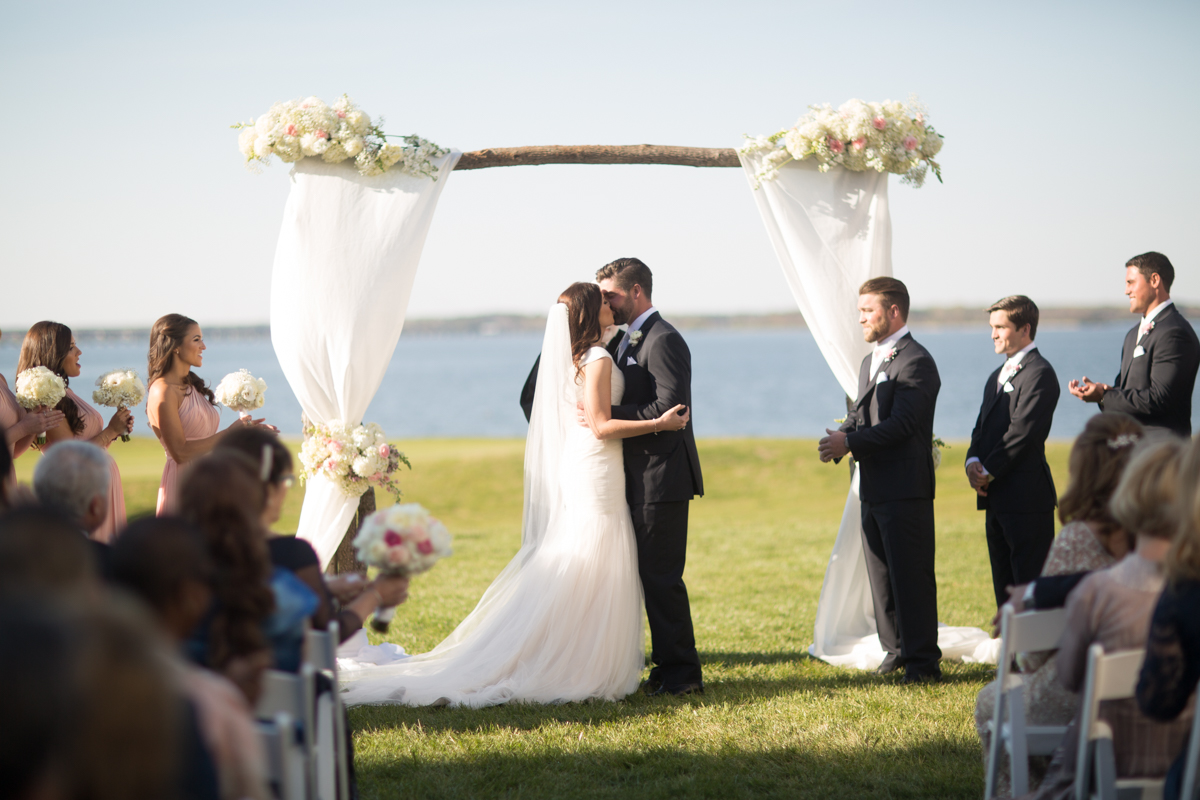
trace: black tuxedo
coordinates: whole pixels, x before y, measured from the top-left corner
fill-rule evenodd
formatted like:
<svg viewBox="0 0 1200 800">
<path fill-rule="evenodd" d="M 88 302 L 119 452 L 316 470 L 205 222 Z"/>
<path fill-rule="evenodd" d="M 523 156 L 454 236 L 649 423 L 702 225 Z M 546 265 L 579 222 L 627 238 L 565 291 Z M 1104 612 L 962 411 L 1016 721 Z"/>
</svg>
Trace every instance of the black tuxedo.
<svg viewBox="0 0 1200 800">
<path fill-rule="evenodd" d="M 1154 327 L 1138 342 L 1138 325 L 1126 334 L 1122 351 L 1121 369 L 1111 389 L 1105 392 L 1100 406 L 1103 411 L 1127 413 L 1148 428 L 1163 429 L 1184 436 L 1191 436 L 1192 393 L 1200 360 L 1200 343 L 1192 326 L 1172 303 L 1152 319 Z M 1144 354 L 1135 355 L 1140 345 Z"/>
<path fill-rule="evenodd" d="M 704 491 L 692 423 L 681 431 L 665 431 L 623 439 L 627 495 L 638 547 L 638 560 L 652 642 L 650 680 L 660 682 L 667 690 L 702 682 L 701 667 L 696 649 L 687 592 L 682 578 L 685 564 L 689 501 Z M 649 421 L 678 404 L 692 408 L 690 351 L 680 334 L 655 311 L 642 324 L 639 337 L 617 358 L 621 336 L 614 338 L 609 347 L 626 381 L 622 404 L 612 408 L 613 419 Z"/>
<path fill-rule="evenodd" d="M 913 675 L 939 674 L 940 649 L 937 644 L 936 581 L 934 571 L 935 539 L 933 504 L 935 481 L 932 455 L 933 417 L 941 380 L 931 355 L 908 334 L 896 341 L 893 357 L 885 359 L 872 374 L 870 356 L 864 359 L 860 372 L 858 400 L 840 429 L 847 432 L 846 444 L 859 465 L 864 549 L 880 642 L 888 654 L 883 667 L 902 666 Z"/>
<path fill-rule="evenodd" d="M 1054 538 L 1054 516 L 1056 493 L 1050 469 L 1045 458 L 1045 442 L 1049 434 L 1061 390 L 1054 369 L 1035 347 L 1024 355 L 1015 374 L 1011 375 L 1002 388 L 998 383 L 1003 364 L 990 375 L 984 387 L 983 400 L 966 458 L 978 458 L 991 478 L 986 496 L 977 496 L 977 508 L 986 510 L 985 527 L 997 607 L 1008 600 L 1007 586 L 1028 583 L 1039 576 Z"/>
</svg>

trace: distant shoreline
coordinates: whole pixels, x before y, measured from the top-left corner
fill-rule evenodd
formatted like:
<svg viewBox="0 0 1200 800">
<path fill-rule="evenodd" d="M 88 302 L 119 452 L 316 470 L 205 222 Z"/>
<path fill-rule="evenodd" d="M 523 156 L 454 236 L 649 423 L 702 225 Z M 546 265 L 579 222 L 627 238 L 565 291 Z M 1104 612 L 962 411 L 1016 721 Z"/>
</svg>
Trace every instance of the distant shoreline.
<svg viewBox="0 0 1200 800">
<path fill-rule="evenodd" d="M 416 318 L 405 321 L 404 333 L 410 336 L 487 335 L 542 332 L 546 320 L 540 315 L 490 314 L 455 318 Z M 799 311 L 776 313 L 719 315 L 670 315 L 671 322 L 682 330 L 752 330 L 807 329 Z M 1040 326 L 1072 328 L 1115 323 L 1132 323 L 1133 317 L 1125 307 L 1049 307 L 1041 309 Z M 987 326 L 987 316 L 982 308 L 958 306 L 911 310 L 909 322 L 921 327 Z M 74 331 L 78 339 L 104 343 L 147 342 L 149 335 L 149 328 L 81 328 Z M 206 338 L 226 341 L 270 338 L 269 324 L 232 326 L 210 326 L 205 328 Z M 0 340 L 0 347 L 17 347 L 20 343 L 19 331 L 28 330 L 28 325 L 13 325 L 0 327 L 9 334 Z M 1200 318 L 1200 307 L 1180 306 L 1180 310 L 1191 319 Z"/>
</svg>

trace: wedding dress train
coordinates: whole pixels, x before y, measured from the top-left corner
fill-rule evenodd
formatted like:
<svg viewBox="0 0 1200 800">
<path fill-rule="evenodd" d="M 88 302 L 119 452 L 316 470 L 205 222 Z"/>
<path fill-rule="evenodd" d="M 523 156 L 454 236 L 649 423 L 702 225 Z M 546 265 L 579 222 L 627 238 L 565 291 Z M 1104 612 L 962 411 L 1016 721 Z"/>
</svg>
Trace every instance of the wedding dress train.
<svg viewBox="0 0 1200 800">
<path fill-rule="evenodd" d="M 521 549 L 488 589 L 472 613 L 435 649 L 395 664 L 345 673 L 343 700 L 348 704 L 383 704 L 428 705 L 446 698 L 452 705 L 484 706 L 513 701 L 545 703 L 599 698 L 617 700 L 636 690 L 644 664 L 641 587 L 638 575 L 636 546 L 626 496 L 621 440 L 597 441 L 589 429 L 577 425 L 575 407 L 584 390 L 572 363 L 565 305 L 550 309 L 526 451 L 524 524 Z M 625 386 L 622 374 L 612 369 L 612 403 L 619 404 Z M 596 346 L 583 357 L 584 364 L 610 355 Z"/>
</svg>

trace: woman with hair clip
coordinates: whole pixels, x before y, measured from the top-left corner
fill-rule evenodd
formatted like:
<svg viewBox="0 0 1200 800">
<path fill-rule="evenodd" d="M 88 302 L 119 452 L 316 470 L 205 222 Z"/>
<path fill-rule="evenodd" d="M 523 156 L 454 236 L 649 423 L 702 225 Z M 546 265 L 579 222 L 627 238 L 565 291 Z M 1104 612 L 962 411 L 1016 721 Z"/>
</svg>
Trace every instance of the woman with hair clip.
<svg viewBox="0 0 1200 800">
<path fill-rule="evenodd" d="M 271 528 L 280 518 L 283 505 L 294 479 L 292 455 L 274 432 L 261 427 L 230 431 L 220 442 L 214 452 L 236 451 L 258 463 L 260 478 L 264 485 L 264 501 L 259 519 L 261 533 L 266 539 L 270 562 L 274 567 L 288 570 L 307 585 L 318 599 L 318 605 L 310 618 L 314 629 L 325 630 L 332 619 L 338 622 L 340 640 L 345 641 L 362 628 L 364 620 L 378 607 L 399 605 L 407 599 L 408 577 L 380 575 L 369 583 L 356 574 L 328 578 L 322 574 L 317 554 L 309 542 L 291 535 L 271 533 Z"/>
<path fill-rule="evenodd" d="M 58 442 L 73 439 L 86 441 L 107 449 L 116 438 L 133 430 L 133 416 L 129 409 L 118 408 L 105 426 L 102 415 L 70 389 L 70 380 L 81 374 L 80 351 L 69 327 L 57 322 L 41 321 L 30 328 L 23 341 L 18 366 L 18 373 L 39 366 L 45 367 L 62 378 L 67 386 L 65 397 L 55 407 L 62 415 L 64 422 L 46 430 L 46 449 Z M 92 535 L 93 540 L 109 543 L 126 524 L 126 512 L 121 477 L 116 462 L 109 456 L 110 473 L 109 510 L 104 522 Z"/>
<path fill-rule="evenodd" d="M 596 283 L 574 283 L 566 289 L 548 315 L 526 449 L 524 522 L 521 549 L 487 590 L 473 612 L 437 648 L 395 664 L 345 673 L 347 704 L 463 705 L 477 707 L 510 702 L 548 703 L 594 699 L 619 700 L 637 689 L 643 667 L 642 594 L 631 514 L 627 503 L 622 438 L 657 433 L 664 453 L 681 444 L 677 435 L 689 422 L 688 410 L 678 404 L 653 420 L 613 420 L 610 409 L 621 402 L 625 384 L 610 355 L 600 344 L 603 329 L 613 323 L 613 314 Z M 582 403 L 587 425 L 578 424 L 577 403 Z"/>
<path fill-rule="evenodd" d="M 218 434 L 220 413 L 217 408 L 214 393 L 192 369 L 202 366 L 205 345 L 201 329 L 196 321 L 179 314 L 168 314 L 158 319 L 151 330 L 147 374 L 147 414 L 149 423 L 165 452 L 166 458 L 157 498 L 156 513 L 162 515 L 174 511 L 180 467 L 212 450 L 223 435 L 232 430 L 262 424 L 264 420 L 239 419 Z"/>
</svg>

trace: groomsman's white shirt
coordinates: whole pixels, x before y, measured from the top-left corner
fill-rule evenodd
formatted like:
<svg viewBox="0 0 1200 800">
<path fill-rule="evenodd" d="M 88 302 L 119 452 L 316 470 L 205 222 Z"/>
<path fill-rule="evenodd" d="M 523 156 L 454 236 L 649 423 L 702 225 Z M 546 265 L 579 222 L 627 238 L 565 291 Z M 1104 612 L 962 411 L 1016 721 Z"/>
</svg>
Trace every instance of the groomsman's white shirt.
<svg viewBox="0 0 1200 800">
<path fill-rule="evenodd" d="M 876 343 L 872 353 L 869 376 L 874 376 L 880 365 L 888 353 L 898 340 L 910 332 L 906 324 L 900 329 L 883 340 Z"/>
<path fill-rule="evenodd" d="M 1137 339 L 1138 343 L 1143 338 L 1148 331 L 1150 325 L 1156 316 L 1168 306 L 1173 304 L 1173 300 L 1168 298 L 1143 317 L 1139 325 L 1139 331 Z"/>
<path fill-rule="evenodd" d="M 630 343 L 631 334 L 639 330 L 648 317 L 657 311 L 656 307 L 652 306 L 634 320 L 630 325 L 620 343 L 617 356 L 618 362 L 623 356 Z"/>
<path fill-rule="evenodd" d="M 998 377 L 997 386 L 997 390 L 1000 391 L 1006 382 L 1011 379 L 1026 354 L 1036 347 L 1036 343 L 1031 341 L 1028 345 L 1023 348 L 1011 357 L 1007 359 Z M 970 464 L 980 462 L 979 457 L 971 457 L 966 462 L 965 466 L 969 467 Z M 981 466 L 982 471 L 985 476 L 990 474 L 986 469 Z"/>
</svg>

